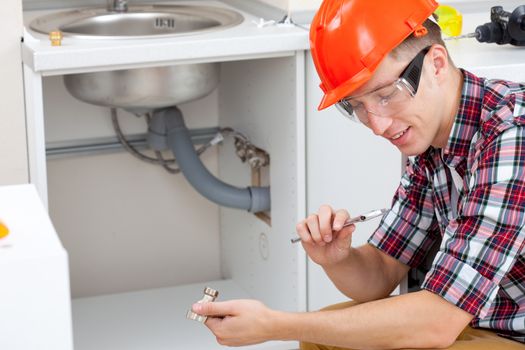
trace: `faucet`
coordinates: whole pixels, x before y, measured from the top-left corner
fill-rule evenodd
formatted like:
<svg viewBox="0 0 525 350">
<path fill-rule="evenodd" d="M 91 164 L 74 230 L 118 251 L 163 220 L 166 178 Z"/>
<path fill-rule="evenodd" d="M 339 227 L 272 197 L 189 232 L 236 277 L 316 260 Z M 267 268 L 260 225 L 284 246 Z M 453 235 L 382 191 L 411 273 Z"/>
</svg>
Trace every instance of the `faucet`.
<svg viewBox="0 0 525 350">
<path fill-rule="evenodd" d="M 128 10 L 128 1 L 126 0 L 107 0 L 107 10 L 110 12 L 116 12 L 120 13 L 129 11 Z"/>
</svg>

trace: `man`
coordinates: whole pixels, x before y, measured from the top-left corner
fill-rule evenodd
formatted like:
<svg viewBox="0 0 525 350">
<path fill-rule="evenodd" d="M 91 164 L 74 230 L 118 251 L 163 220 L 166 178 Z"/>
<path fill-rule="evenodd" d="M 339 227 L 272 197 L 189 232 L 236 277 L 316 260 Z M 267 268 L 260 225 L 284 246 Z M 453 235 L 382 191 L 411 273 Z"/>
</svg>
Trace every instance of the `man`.
<svg viewBox="0 0 525 350">
<path fill-rule="evenodd" d="M 325 93 L 320 109 L 336 104 L 345 116 L 358 120 L 380 137 L 386 138 L 404 154 L 411 157 L 393 201 L 392 207 L 366 245 L 356 248 L 350 246 L 354 226 L 342 228 L 349 215 L 345 210 L 337 210 L 324 206 L 296 226 L 309 258 L 321 265 L 338 289 L 355 301 L 316 312 L 288 313 L 271 310 L 258 302 L 247 300 L 195 305 L 192 310 L 202 314 L 228 317 L 208 319 L 207 324 L 221 344 L 232 345 L 252 344 L 272 339 L 298 339 L 303 349 L 368 349 L 440 348 L 461 349 L 525 349 L 525 281 L 524 230 L 525 214 L 525 86 L 503 81 L 487 81 L 454 66 L 443 43 L 438 26 L 428 19 L 438 4 L 431 0 L 401 0 L 394 3 L 386 0 L 325 0 L 313 21 L 311 28 L 312 55 Z M 410 269 L 421 265 L 435 243 L 440 241 L 439 249 L 419 291 L 399 296 L 388 297 Z"/>
</svg>

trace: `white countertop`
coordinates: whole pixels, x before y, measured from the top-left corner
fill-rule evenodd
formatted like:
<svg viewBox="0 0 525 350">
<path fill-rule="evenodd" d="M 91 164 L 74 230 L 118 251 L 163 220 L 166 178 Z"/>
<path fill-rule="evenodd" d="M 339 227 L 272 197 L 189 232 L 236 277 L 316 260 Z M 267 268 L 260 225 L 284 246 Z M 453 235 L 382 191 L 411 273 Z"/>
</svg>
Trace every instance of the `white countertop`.
<svg viewBox="0 0 525 350">
<path fill-rule="evenodd" d="M 122 40 L 85 40 L 65 38 L 62 46 L 52 47 L 47 37 L 37 33 L 26 31 L 24 42 L 22 46 L 23 60 L 33 71 L 46 75 L 58 75 L 72 73 L 167 65 L 178 63 L 222 62 L 236 60 L 292 55 L 296 50 L 309 50 L 308 31 L 300 26 L 274 25 L 260 27 L 256 24 L 261 19 L 244 11 L 236 9 L 220 1 L 200 1 L 197 3 L 234 9 L 241 13 L 245 19 L 240 25 L 215 32 L 177 38 Z M 490 76 L 496 70 L 507 68 L 511 72 L 525 69 L 525 47 L 480 43 L 473 39 L 445 41 L 456 65 Z M 479 25 L 489 21 L 490 15 L 487 11 L 463 14 L 463 33 L 471 32 Z M 34 11 L 23 14 L 26 24 L 32 19 L 49 11 Z M 522 74 L 515 78 L 513 73 L 501 78 L 522 80 Z"/>
<path fill-rule="evenodd" d="M 23 61 L 34 71 L 46 75 L 55 75 L 79 72 L 120 69 L 134 67 L 156 66 L 189 62 L 193 63 L 218 62 L 242 59 L 291 55 L 295 51 L 308 49 L 308 33 L 305 29 L 291 25 L 272 25 L 261 27 L 257 25 L 260 19 L 248 13 L 238 10 L 244 17 L 243 23 L 231 28 L 224 29 L 216 32 L 170 38 L 154 39 L 92 40 L 64 38 L 61 46 L 52 47 L 47 36 L 26 29 L 22 49 Z M 23 14 L 26 25 L 34 18 L 52 11 L 34 11 Z M 231 7 L 221 2 L 211 1 L 198 1 L 199 4 L 212 5 L 231 9 Z"/>
</svg>

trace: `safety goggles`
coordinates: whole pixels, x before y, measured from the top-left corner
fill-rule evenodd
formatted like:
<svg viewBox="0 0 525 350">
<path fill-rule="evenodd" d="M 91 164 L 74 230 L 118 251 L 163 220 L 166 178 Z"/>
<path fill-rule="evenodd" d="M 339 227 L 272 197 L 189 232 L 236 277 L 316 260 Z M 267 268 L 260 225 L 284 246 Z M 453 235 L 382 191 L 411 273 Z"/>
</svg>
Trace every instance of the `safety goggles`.
<svg viewBox="0 0 525 350">
<path fill-rule="evenodd" d="M 416 95 L 418 88 L 425 56 L 431 47 L 429 46 L 419 52 L 394 82 L 358 96 L 353 96 L 347 97 L 339 101 L 336 105 L 337 109 L 346 117 L 350 120 L 368 125 L 369 123 L 369 113 L 379 117 L 389 117 L 399 112 L 405 108 L 410 99 Z"/>
</svg>

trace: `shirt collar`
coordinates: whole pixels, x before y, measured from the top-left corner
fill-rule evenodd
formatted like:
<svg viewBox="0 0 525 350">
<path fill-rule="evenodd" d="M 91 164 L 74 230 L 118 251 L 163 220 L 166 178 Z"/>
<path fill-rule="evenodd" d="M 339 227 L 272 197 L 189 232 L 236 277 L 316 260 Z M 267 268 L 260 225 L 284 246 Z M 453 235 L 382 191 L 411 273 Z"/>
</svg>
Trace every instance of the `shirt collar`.
<svg viewBox="0 0 525 350">
<path fill-rule="evenodd" d="M 464 79 L 460 104 L 446 145 L 442 152 L 443 161 L 450 166 L 456 166 L 461 160 L 466 158 L 469 152 L 470 146 L 472 139 L 479 128 L 483 97 L 484 97 L 484 80 L 462 69 Z"/>
</svg>

